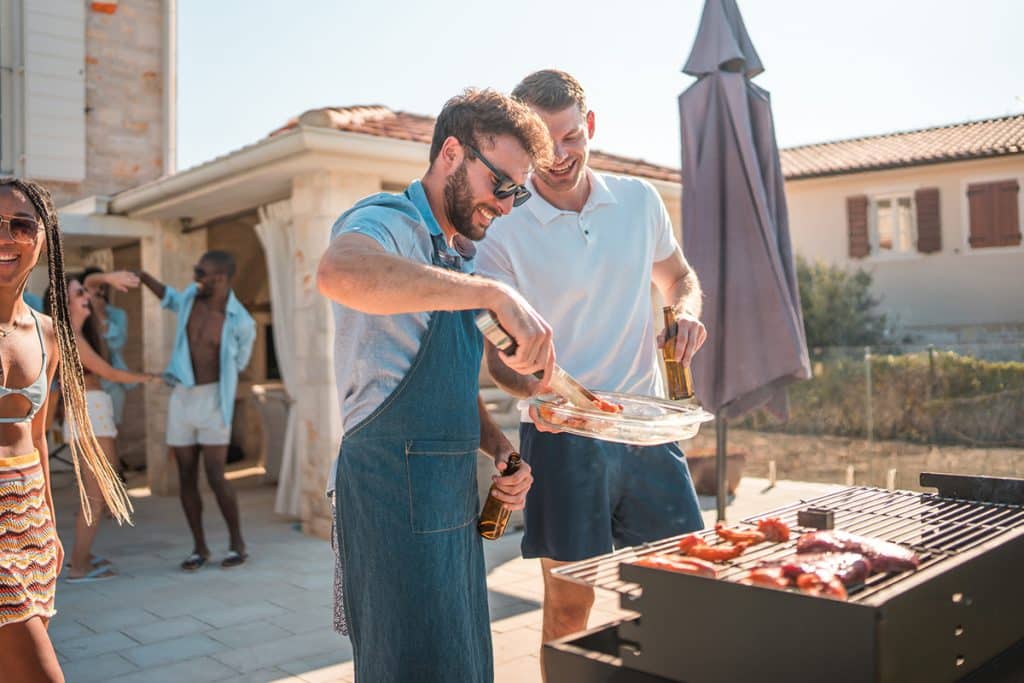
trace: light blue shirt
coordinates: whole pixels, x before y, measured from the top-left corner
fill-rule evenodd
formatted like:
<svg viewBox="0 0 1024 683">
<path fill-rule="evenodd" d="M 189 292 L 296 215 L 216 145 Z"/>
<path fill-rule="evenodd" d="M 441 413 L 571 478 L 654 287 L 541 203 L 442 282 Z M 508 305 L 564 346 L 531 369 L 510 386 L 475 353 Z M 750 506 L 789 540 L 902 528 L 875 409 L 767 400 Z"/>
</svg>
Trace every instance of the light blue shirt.
<svg viewBox="0 0 1024 683">
<path fill-rule="evenodd" d="M 395 390 L 410 368 L 420 346 L 420 341 L 427 329 L 430 316 L 428 312 L 391 315 L 370 315 L 334 302 L 332 306 L 335 320 L 334 354 L 336 379 L 343 430 L 347 431 L 368 416 Z M 417 263 L 431 264 L 436 240 L 441 255 L 447 266 L 467 273 L 473 271 L 473 261 L 469 254 L 462 256 L 446 244 L 441 229 L 431 211 L 424 189 L 419 181 L 414 181 L 403 194 L 380 193 L 363 199 L 337 219 L 332 230 L 331 239 L 350 233 L 362 234 L 374 239 L 387 252 Z"/>
<path fill-rule="evenodd" d="M 249 362 L 256 334 L 255 321 L 231 291 L 228 298 L 220 346 L 219 396 L 221 412 L 226 426 L 230 428 L 239 374 Z M 167 285 L 161 306 L 178 314 L 174 346 L 166 373 L 186 387 L 196 386 L 187 331 L 187 325 L 197 292 L 197 285 L 193 283 L 181 292 Z"/>
<path fill-rule="evenodd" d="M 371 414 L 394 392 L 411 367 L 429 323 L 430 312 L 389 315 L 372 315 L 332 302 L 335 324 L 334 347 L 334 364 L 343 431 L 348 431 Z M 379 193 L 362 199 L 337 219 L 331 231 L 331 240 L 348 233 L 363 234 L 375 240 L 387 252 L 418 263 L 432 264 L 435 242 L 445 266 L 466 273 L 474 272 L 475 249 L 467 240 L 460 242 L 464 253 L 460 253 L 446 243 L 442 230 L 432 212 L 421 181 L 413 181 L 403 194 Z M 327 494 L 333 493 L 335 480 L 332 473 L 328 478 Z"/>
</svg>

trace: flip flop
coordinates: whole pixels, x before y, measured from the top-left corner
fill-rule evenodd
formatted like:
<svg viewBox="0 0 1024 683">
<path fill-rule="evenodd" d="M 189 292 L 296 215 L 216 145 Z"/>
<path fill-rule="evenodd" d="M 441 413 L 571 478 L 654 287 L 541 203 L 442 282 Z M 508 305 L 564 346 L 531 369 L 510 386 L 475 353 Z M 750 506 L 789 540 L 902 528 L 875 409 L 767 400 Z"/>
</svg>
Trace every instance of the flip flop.
<svg viewBox="0 0 1024 683">
<path fill-rule="evenodd" d="M 80 577 L 66 577 L 65 582 L 70 584 L 94 582 L 107 580 L 117 577 L 118 573 L 109 565 L 105 565 L 93 568 L 89 573 Z"/>
<path fill-rule="evenodd" d="M 185 571 L 195 571 L 204 566 L 207 562 L 208 558 L 197 553 L 192 553 L 186 560 L 181 563 L 181 569 Z"/>
<path fill-rule="evenodd" d="M 90 566 L 95 568 L 98 567 L 108 566 L 112 565 L 112 562 L 106 558 L 96 555 L 92 555 L 90 559 Z M 66 569 L 72 567 L 72 563 L 68 561 L 65 565 Z"/>
<path fill-rule="evenodd" d="M 248 556 L 247 553 L 242 553 L 232 550 L 226 556 L 222 562 L 221 567 L 226 569 L 236 567 L 244 564 Z"/>
</svg>

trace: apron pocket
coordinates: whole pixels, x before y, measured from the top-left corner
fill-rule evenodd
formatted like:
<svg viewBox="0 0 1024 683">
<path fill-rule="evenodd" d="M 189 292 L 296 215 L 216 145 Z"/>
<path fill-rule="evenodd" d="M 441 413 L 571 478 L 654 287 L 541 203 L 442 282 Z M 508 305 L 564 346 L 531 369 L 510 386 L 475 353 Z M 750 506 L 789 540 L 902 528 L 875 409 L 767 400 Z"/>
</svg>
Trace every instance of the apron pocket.
<svg viewBox="0 0 1024 683">
<path fill-rule="evenodd" d="M 476 475 L 476 464 L 478 439 L 462 440 L 415 440 L 406 442 L 406 456 L 410 505 L 410 521 L 414 533 L 435 533 L 461 528 L 476 521 L 478 501 Z"/>
</svg>

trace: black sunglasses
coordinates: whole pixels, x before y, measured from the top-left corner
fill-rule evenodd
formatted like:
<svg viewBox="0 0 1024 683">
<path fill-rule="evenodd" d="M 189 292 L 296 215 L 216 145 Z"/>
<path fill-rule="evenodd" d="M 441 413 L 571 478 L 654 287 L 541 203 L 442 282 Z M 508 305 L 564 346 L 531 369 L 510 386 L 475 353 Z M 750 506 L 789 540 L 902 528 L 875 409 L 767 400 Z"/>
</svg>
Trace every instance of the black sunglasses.
<svg viewBox="0 0 1024 683">
<path fill-rule="evenodd" d="M 0 229 L 5 222 L 7 224 L 10 237 L 15 242 L 26 244 L 33 244 L 41 227 L 40 223 L 37 219 L 24 217 L 0 215 Z"/>
<path fill-rule="evenodd" d="M 520 206 L 530 198 L 533 194 L 524 186 L 515 182 L 499 170 L 486 159 L 479 151 L 467 143 L 465 147 L 489 169 L 496 179 L 493 191 L 494 196 L 499 199 L 504 199 L 511 196 L 514 197 L 513 206 L 516 207 Z"/>
</svg>

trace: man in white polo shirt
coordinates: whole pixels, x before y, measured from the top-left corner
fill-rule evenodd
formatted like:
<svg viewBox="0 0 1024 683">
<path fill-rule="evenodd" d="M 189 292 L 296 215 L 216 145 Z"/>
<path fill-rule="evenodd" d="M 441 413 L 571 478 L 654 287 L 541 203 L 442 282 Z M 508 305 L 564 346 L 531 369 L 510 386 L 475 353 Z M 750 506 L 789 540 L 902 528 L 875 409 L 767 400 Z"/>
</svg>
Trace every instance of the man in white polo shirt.
<svg viewBox="0 0 1024 683">
<path fill-rule="evenodd" d="M 700 321 L 701 293 L 697 277 L 689 267 L 674 236 L 667 211 L 653 187 L 643 180 L 594 173 L 587 167 L 589 141 L 594 134 L 595 114 L 587 109 L 583 89 L 571 75 L 547 69 L 526 77 L 512 95 L 532 107 L 546 124 L 554 142 L 554 162 L 549 168 L 536 168 L 528 185 L 534 197 L 522 210 L 496 220 L 478 249 L 478 272 L 516 287 L 552 327 L 558 363 L 587 386 L 598 390 L 664 396 L 650 297 L 652 283 L 676 310 L 679 329 L 677 356 L 686 365 L 707 336 Z M 631 545 L 703 528 L 702 519 L 684 456 L 676 444 L 653 447 L 633 447 L 562 433 L 541 432 L 524 410 L 520 431 L 522 456 L 533 467 L 534 483 L 527 497 L 522 555 L 541 558 L 545 584 L 543 638 L 545 642 L 585 628 L 594 597 L 593 590 L 549 576 L 552 568 Z M 487 345 L 487 365 L 497 384 L 516 396 L 528 397 L 540 390 L 539 381 L 508 369 L 495 347 Z"/>
</svg>

